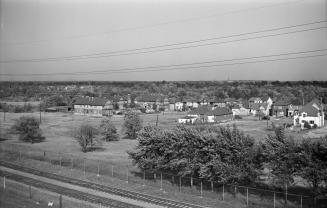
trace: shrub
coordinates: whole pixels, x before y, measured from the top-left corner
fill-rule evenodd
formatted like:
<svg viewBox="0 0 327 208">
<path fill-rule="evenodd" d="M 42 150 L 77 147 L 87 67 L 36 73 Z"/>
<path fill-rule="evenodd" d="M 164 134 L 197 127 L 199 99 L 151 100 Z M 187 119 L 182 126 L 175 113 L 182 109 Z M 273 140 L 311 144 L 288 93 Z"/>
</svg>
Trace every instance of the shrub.
<svg viewBox="0 0 327 208">
<path fill-rule="evenodd" d="M 33 145 L 33 143 L 41 141 L 45 139 L 46 138 L 42 137 L 41 129 L 39 127 L 39 122 L 36 118 L 28 116 L 23 116 L 19 118 L 12 127 L 12 129 L 14 132 L 19 134 L 19 139 L 26 142 L 31 142 Z"/>
<path fill-rule="evenodd" d="M 270 117 L 265 115 L 264 117 L 263 115 L 261 119 L 264 120 L 270 120 Z"/>
<path fill-rule="evenodd" d="M 304 123 L 304 128 L 308 129 L 312 129 L 311 128 L 310 124 L 306 121 Z"/>
<path fill-rule="evenodd" d="M 100 133 L 102 137 L 103 140 L 108 141 L 117 141 L 119 140 L 119 136 L 118 136 L 116 127 L 115 126 L 111 121 L 110 119 L 104 119 L 101 121 L 100 128 Z"/>
<path fill-rule="evenodd" d="M 317 128 L 319 126 L 316 124 L 314 124 L 312 128 Z"/>
<path fill-rule="evenodd" d="M 235 119 L 241 119 L 243 118 L 239 115 L 235 115 L 234 118 Z"/>
</svg>

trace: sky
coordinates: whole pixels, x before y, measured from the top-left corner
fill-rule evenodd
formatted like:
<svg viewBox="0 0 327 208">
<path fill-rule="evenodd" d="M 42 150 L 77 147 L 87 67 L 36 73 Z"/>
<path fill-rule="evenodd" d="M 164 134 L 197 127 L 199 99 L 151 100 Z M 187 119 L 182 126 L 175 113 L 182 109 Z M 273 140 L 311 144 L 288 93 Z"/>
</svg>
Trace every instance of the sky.
<svg viewBox="0 0 327 208">
<path fill-rule="evenodd" d="M 0 0 L 0 81 L 47 81 L 95 80 L 100 81 L 150 81 L 215 80 L 327 80 L 327 22 L 327 0 L 173 0 L 21 0 Z"/>
</svg>

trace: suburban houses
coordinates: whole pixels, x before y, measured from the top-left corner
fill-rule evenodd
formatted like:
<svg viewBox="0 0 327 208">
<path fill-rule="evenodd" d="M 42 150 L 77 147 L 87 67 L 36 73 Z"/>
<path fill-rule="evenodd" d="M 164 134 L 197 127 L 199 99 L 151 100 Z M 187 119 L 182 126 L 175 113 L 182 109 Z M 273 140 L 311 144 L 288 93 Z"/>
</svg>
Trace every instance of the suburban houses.
<svg viewBox="0 0 327 208">
<path fill-rule="evenodd" d="M 248 100 L 238 100 L 228 99 L 224 100 L 214 99 L 204 99 L 200 100 L 190 99 L 184 99 L 168 98 L 164 96 L 150 95 L 144 95 L 135 98 L 134 100 L 135 108 L 140 110 L 145 113 L 152 113 L 160 111 L 182 111 L 186 112 L 186 115 L 178 119 L 178 123 L 194 124 L 195 122 L 210 123 L 221 121 L 231 120 L 236 116 L 251 116 L 260 117 L 264 116 L 283 117 L 294 117 L 294 126 L 300 126 L 303 128 L 304 123 L 307 122 L 312 126 L 320 127 L 324 125 L 324 117 L 321 102 L 316 98 L 304 106 L 298 103 L 293 104 L 289 101 L 285 100 L 281 100 L 274 102 L 270 97 L 266 98 L 253 97 Z M 77 97 L 73 103 L 74 113 L 79 115 L 102 116 L 110 116 L 120 111 L 128 108 L 132 103 L 129 95 L 127 96 L 116 96 L 110 99 L 97 97 Z"/>
</svg>

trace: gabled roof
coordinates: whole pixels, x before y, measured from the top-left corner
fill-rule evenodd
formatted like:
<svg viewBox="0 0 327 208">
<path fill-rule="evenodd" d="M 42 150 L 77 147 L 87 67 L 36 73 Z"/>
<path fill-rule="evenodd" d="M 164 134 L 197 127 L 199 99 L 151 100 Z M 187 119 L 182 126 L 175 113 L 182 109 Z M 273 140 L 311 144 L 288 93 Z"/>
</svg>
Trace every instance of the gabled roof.
<svg viewBox="0 0 327 208">
<path fill-rule="evenodd" d="M 232 114 L 232 112 L 229 108 L 223 107 L 218 107 L 216 108 L 212 111 L 213 115 L 217 116 L 226 115 Z"/>
<path fill-rule="evenodd" d="M 105 106 L 105 105 L 108 100 L 106 98 L 94 97 L 80 97 L 75 99 L 74 105 L 83 105 L 100 106 Z"/>
<path fill-rule="evenodd" d="M 211 109 L 207 106 L 200 106 L 200 107 L 192 110 L 187 114 L 189 115 L 210 115 L 211 113 Z"/>
<path fill-rule="evenodd" d="M 276 106 L 287 106 L 291 104 L 291 102 L 286 100 L 280 100 L 276 102 L 273 104 Z"/>
<path fill-rule="evenodd" d="M 316 117 L 318 113 L 322 110 L 320 102 L 318 99 L 315 99 L 313 100 L 304 106 L 299 112 L 300 114 L 304 112 L 308 114 L 306 115 L 309 116 Z"/>
</svg>

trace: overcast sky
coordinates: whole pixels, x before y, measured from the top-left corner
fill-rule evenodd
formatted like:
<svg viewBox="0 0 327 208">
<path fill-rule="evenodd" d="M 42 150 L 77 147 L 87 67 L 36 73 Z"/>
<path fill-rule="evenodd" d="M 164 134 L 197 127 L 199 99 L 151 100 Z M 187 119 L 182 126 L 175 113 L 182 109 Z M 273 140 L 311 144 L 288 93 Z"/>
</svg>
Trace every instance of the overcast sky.
<svg viewBox="0 0 327 208">
<path fill-rule="evenodd" d="M 327 19 L 326 8 L 326 0 L 230 0 L 226 1 L 202 0 L 105 0 L 0 0 L 1 29 L 0 34 L 0 80 L 106 80 L 110 81 L 133 80 L 222 80 L 228 79 L 235 80 L 327 80 L 327 56 L 323 56 L 327 51 L 322 51 L 284 56 L 275 56 L 258 59 L 242 59 L 244 58 L 327 49 L 327 37 L 326 22 L 293 27 L 286 29 L 247 35 L 240 34 L 323 21 Z M 193 65 L 177 70 L 176 66 L 165 70 L 156 67 L 143 69 L 139 72 L 130 72 L 142 67 L 185 64 L 218 61 L 212 64 L 217 66 L 197 68 Z M 237 63 L 290 58 L 286 60 L 241 64 Z M 90 72 L 93 71 L 107 71 L 101 74 L 87 73 L 78 76 L 75 72 Z M 226 36 L 234 37 L 223 38 L 197 42 L 199 40 L 216 38 Z M 229 62 L 219 62 L 219 60 L 240 59 Z M 190 44 L 178 44 L 189 41 L 197 41 Z M 155 46 L 174 44 L 178 45 L 160 47 Z M 74 56 L 73 60 L 61 59 Z M 123 54 L 116 51 L 128 51 Z M 40 77 L 36 74 L 48 74 Z M 132 69 L 121 73 L 124 69 Z M 18 76 L 28 74 L 33 76 Z M 102 53 L 100 55 L 85 56 Z M 274 35 L 269 37 L 256 37 Z M 282 33 L 290 34 L 275 35 Z M 310 56 L 306 58 L 297 57 Z M 151 49 L 143 48 L 156 47 Z M 306 30 L 301 32 L 294 31 Z"/>
</svg>

